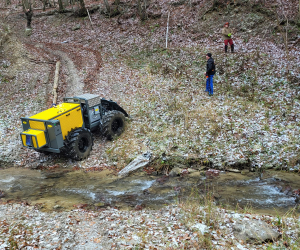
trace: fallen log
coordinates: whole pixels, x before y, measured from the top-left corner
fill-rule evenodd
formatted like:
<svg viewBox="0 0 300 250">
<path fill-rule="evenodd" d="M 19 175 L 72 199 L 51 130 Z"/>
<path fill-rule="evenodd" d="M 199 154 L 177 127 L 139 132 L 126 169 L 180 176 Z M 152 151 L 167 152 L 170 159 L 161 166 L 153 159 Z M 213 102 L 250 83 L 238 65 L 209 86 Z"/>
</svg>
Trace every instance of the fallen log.
<svg viewBox="0 0 300 250">
<path fill-rule="evenodd" d="M 58 83 L 59 75 L 60 61 L 57 61 L 56 63 L 56 67 L 54 80 L 53 91 L 53 104 L 56 104 L 57 100 L 57 91 Z"/>
</svg>

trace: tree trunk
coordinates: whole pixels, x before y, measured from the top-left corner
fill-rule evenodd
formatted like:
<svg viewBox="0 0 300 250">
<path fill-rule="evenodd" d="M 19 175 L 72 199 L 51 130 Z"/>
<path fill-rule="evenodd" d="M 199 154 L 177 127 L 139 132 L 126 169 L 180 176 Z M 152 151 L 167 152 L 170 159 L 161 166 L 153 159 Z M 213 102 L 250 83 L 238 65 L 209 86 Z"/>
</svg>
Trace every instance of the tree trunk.
<svg viewBox="0 0 300 250">
<path fill-rule="evenodd" d="M 86 16 L 87 14 L 86 8 L 85 5 L 84 0 L 79 0 L 80 6 L 79 15 L 82 16 Z"/>
<path fill-rule="evenodd" d="M 59 8 L 59 12 L 63 12 L 64 10 L 64 8 L 62 0 L 58 0 Z"/>
<path fill-rule="evenodd" d="M 137 3 L 137 5 L 138 15 L 141 16 L 142 8 L 141 4 L 141 0 L 138 0 Z"/>
<path fill-rule="evenodd" d="M 146 0 L 138 0 L 137 5 L 138 10 L 138 14 L 140 17 L 142 21 L 146 20 L 147 18 L 146 14 L 147 4 Z"/>
<path fill-rule="evenodd" d="M 30 4 L 29 4 L 28 0 L 22 0 L 23 11 L 24 10 L 25 12 L 25 10 L 30 8 Z"/>
<path fill-rule="evenodd" d="M 85 9 L 85 5 L 84 0 L 79 0 L 81 9 Z"/>
<path fill-rule="evenodd" d="M 110 16 L 111 10 L 110 11 L 110 6 L 108 2 L 108 0 L 104 0 L 105 7 L 108 15 Z M 300 0 L 299 0 L 299 1 L 300 1 Z"/>
<path fill-rule="evenodd" d="M 30 29 L 31 29 L 31 23 L 33 14 L 33 10 L 32 12 L 31 6 L 27 9 L 26 9 L 25 13 L 27 21 L 27 28 Z"/>
</svg>

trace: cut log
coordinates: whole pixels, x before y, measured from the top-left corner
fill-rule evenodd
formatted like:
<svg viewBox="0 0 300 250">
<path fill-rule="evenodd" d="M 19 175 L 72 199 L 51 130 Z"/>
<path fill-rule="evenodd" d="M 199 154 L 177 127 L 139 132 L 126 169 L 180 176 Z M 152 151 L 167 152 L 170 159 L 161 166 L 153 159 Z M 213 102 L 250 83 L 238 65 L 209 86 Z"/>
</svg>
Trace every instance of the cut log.
<svg viewBox="0 0 300 250">
<path fill-rule="evenodd" d="M 59 75 L 60 61 L 57 61 L 56 63 L 56 67 L 54 80 L 53 91 L 53 104 L 56 104 L 57 100 L 57 91 L 58 83 Z"/>
</svg>

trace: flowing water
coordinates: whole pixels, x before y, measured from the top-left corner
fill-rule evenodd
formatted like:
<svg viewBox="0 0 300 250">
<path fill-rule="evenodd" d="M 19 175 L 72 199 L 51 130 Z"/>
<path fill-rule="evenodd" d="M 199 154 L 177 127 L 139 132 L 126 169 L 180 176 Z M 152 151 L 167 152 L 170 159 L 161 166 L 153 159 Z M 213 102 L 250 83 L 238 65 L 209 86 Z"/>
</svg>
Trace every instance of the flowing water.
<svg viewBox="0 0 300 250">
<path fill-rule="evenodd" d="M 251 207 L 255 212 L 272 214 L 285 213 L 290 209 L 297 206 L 297 199 L 292 195 L 292 191 L 300 188 L 300 176 L 296 174 L 272 171 L 263 174 L 251 173 L 244 175 L 234 173 L 224 172 L 212 179 L 208 179 L 199 172 L 179 177 L 154 176 L 148 175 L 144 172 L 136 173 L 124 178 L 120 178 L 108 170 L 97 172 L 71 171 L 64 169 L 58 169 L 54 171 L 40 170 L 33 170 L 21 168 L 0 169 L 0 189 L 5 195 L 0 201 L 5 202 L 11 202 L 24 201 L 37 206 L 42 210 L 47 211 L 55 209 L 60 210 L 66 210 L 89 207 L 93 209 L 100 209 L 109 206 L 117 207 L 121 209 L 128 209 L 145 207 L 155 209 L 190 197 L 194 194 L 205 196 L 209 191 L 213 192 L 217 202 L 230 208 L 234 209 L 238 207 Z"/>
</svg>

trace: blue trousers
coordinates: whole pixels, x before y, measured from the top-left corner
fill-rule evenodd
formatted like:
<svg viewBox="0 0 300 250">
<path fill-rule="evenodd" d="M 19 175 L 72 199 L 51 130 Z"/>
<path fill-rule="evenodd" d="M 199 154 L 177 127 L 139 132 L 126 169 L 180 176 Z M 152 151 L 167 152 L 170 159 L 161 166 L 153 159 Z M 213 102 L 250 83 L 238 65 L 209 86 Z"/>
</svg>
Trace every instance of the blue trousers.
<svg viewBox="0 0 300 250">
<path fill-rule="evenodd" d="M 213 76 L 215 75 L 209 75 L 207 79 L 206 80 L 206 91 L 211 95 L 213 95 Z"/>
</svg>

